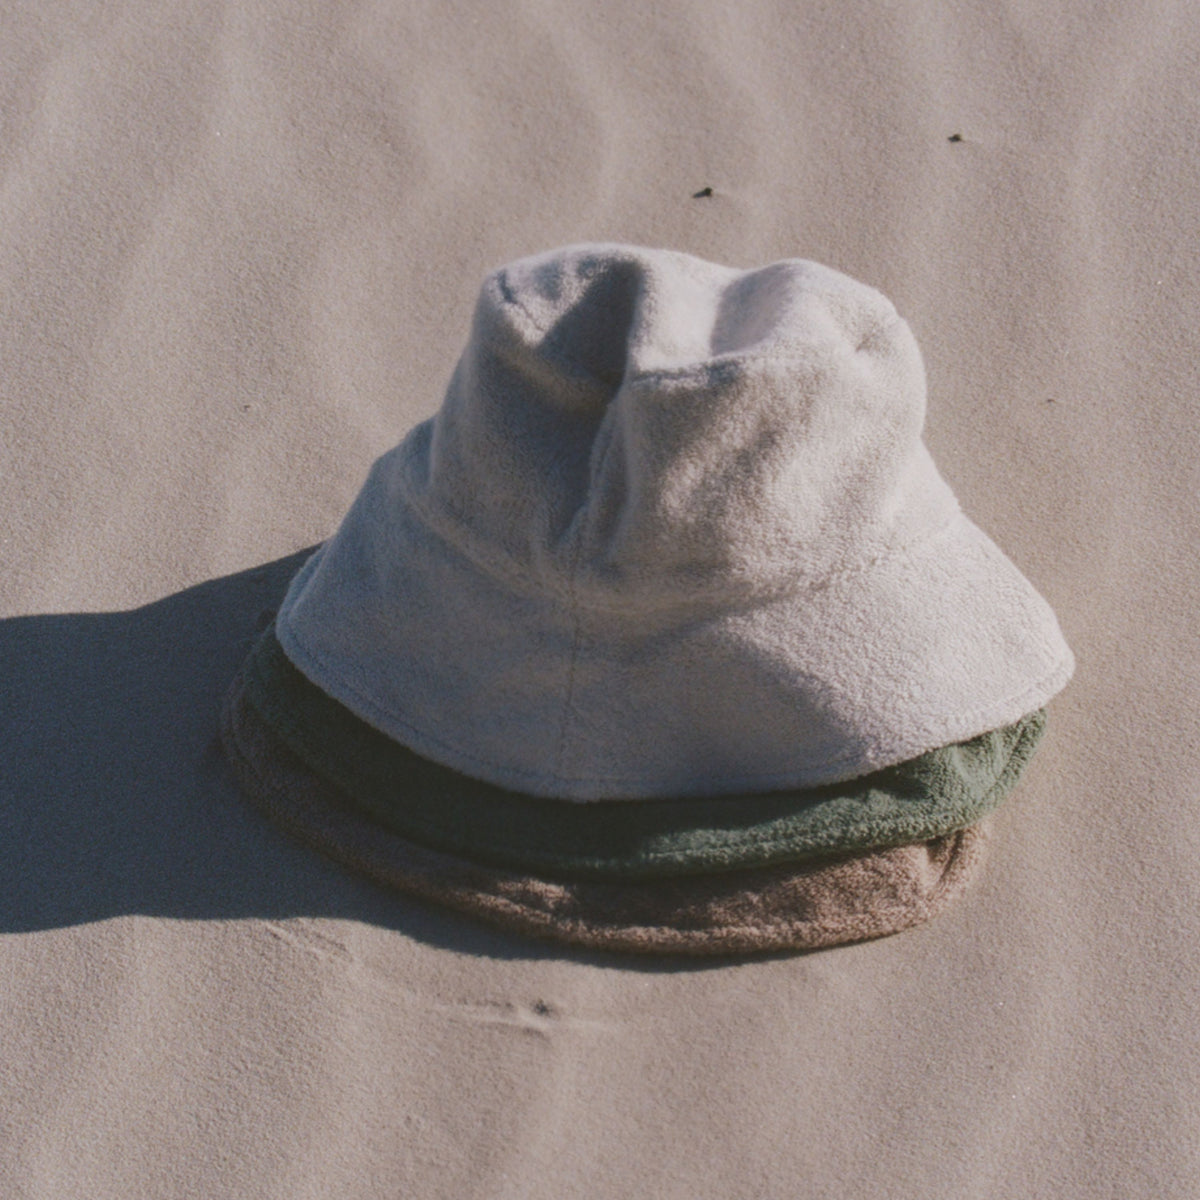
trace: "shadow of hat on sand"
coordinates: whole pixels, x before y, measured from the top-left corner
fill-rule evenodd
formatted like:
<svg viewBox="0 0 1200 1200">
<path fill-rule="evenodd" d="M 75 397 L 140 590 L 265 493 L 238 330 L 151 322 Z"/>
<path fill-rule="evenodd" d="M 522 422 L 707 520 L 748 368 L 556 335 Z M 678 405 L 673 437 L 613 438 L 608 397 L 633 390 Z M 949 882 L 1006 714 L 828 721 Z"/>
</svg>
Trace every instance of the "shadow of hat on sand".
<svg viewBox="0 0 1200 1200">
<path fill-rule="evenodd" d="M 509 935 L 387 889 L 346 870 L 282 833 L 242 799 L 218 743 L 221 699 L 254 638 L 270 621 L 288 583 L 311 549 L 196 586 L 130 611 L 17 616 L 0 621 L 0 740 L 6 749 L 0 771 L 0 874 L 0 933 L 30 932 L 138 915 L 184 920 L 343 918 L 378 924 L 437 947 L 494 958 L 602 957 Z M 711 968 L 716 963 L 640 960 L 635 967 L 672 971 Z"/>
</svg>

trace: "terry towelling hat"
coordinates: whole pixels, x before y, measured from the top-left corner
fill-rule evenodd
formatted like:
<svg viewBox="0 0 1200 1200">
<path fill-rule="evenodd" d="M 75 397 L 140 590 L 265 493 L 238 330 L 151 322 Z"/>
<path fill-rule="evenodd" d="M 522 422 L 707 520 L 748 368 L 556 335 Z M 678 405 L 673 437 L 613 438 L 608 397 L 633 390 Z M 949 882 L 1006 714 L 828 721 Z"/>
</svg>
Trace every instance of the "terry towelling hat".
<svg viewBox="0 0 1200 1200">
<path fill-rule="evenodd" d="M 746 273 L 673 252 L 604 245 L 571 247 L 500 268 L 483 283 L 470 337 L 439 412 L 378 461 L 341 527 L 294 579 L 275 623 L 234 685 L 226 711 L 226 742 L 244 787 L 279 818 L 330 852 L 400 886 L 524 929 L 592 944 L 692 951 L 811 945 L 886 932 L 924 918 L 956 888 L 977 856 L 978 823 L 1013 784 L 1041 732 L 1040 707 L 1068 680 L 1073 663 L 1050 609 L 1006 557 L 961 512 L 921 441 L 925 379 L 913 335 L 881 294 L 815 263 L 792 259 Z"/>
</svg>

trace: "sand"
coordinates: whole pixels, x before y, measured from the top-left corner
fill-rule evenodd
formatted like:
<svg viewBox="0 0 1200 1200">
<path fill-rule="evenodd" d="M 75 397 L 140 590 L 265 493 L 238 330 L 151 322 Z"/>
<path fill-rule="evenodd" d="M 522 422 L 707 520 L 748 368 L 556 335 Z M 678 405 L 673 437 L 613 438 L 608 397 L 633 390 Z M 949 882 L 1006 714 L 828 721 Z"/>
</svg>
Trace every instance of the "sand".
<svg viewBox="0 0 1200 1200">
<path fill-rule="evenodd" d="M 13 1197 L 395 1198 L 1174 1198 L 1200 1195 L 1200 865 L 1197 582 L 1200 25 L 1187 3 L 682 3 L 163 3 L 6 4 L 0 14 L 0 872 L 0 1196 Z M 1080 664 L 1025 781 L 999 814 L 984 878 L 957 906 L 918 930 L 806 956 L 693 966 L 553 951 L 387 893 L 285 838 L 241 800 L 215 743 L 221 694 L 305 551 L 330 534 L 377 455 L 438 405 L 484 271 L 539 248 L 598 238 L 665 245 L 747 268 L 787 256 L 813 257 L 885 290 L 918 334 L 930 378 L 927 442 L 968 513 L 999 542 L 1053 605 Z"/>
</svg>

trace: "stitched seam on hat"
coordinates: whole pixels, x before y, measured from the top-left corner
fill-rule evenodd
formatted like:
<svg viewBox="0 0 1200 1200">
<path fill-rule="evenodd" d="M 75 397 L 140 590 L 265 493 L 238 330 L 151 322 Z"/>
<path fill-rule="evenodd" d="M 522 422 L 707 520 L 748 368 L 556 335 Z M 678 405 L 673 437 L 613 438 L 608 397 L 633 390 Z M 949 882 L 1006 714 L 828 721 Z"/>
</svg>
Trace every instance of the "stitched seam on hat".
<svg viewBox="0 0 1200 1200">
<path fill-rule="evenodd" d="M 600 612 L 629 611 L 629 606 L 614 601 L 608 604 L 580 602 L 575 591 L 578 556 L 572 559 L 567 587 L 561 591 L 554 588 L 552 581 L 529 570 L 513 570 L 514 560 L 506 555 L 504 559 L 481 550 L 478 538 L 464 539 L 450 526 L 411 492 L 405 479 L 401 476 L 400 489 L 415 516 L 422 520 L 426 528 L 494 579 L 534 597 L 550 594 L 561 597 L 582 608 Z M 857 574 L 869 571 L 886 562 L 917 550 L 946 533 L 954 523 L 965 515 L 955 502 L 954 509 L 942 523 L 912 539 L 883 549 L 871 557 L 837 569 L 817 579 L 793 575 L 768 588 L 740 596 L 725 605 L 725 612 L 735 608 L 751 608 L 793 595 L 823 590 Z M 641 612 L 667 611 L 677 606 L 676 602 L 665 600 L 658 604 L 645 605 L 635 610 Z M 466 517 L 447 505 L 449 513 L 467 527 Z"/>
<path fill-rule="evenodd" d="M 571 601 L 573 629 L 567 669 L 566 678 L 555 757 L 555 776 L 561 778 L 563 774 L 563 764 L 565 756 L 569 721 L 574 710 L 573 702 L 576 662 L 581 636 L 581 619 L 572 594 Z"/>
<path fill-rule="evenodd" d="M 588 536 L 596 519 L 596 509 L 590 509 L 582 522 L 569 570 L 567 588 L 573 629 L 564 700 L 556 757 L 555 775 L 562 779 L 569 723 L 574 713 L 574 696 L 576 665 L 582 638 L 582 618 L 577 589 L 578 568 Z M 615 440 L 615 410 L 610 406 L 600 429 L 608 429 L 608 440 L 600 454 L 594 472 L 590 472 L 587 496 L 591 495 L 595 482 L 601 479 Z M 586 496 L 583 505 L 587 504 Z"/>
<path fill-rule="evenodd" d="M 730 371 L 742 366 L 773 365 L 795 365 L 812 366 L 813 355 L 786 351 L 751 351 L 716 355 L 705 361 L 682 365 L 649 368 L 627 375 L 623 383 L 627 385 L 636 385 L 644 382 L 685 380 L 719 371 Z M 885 321 L 876 326 L 854 346 L 852 353 L 857 354 L 893 324 L 902 323 L 902 318 L 897 317 L 890 321 Z"/>
</svg>

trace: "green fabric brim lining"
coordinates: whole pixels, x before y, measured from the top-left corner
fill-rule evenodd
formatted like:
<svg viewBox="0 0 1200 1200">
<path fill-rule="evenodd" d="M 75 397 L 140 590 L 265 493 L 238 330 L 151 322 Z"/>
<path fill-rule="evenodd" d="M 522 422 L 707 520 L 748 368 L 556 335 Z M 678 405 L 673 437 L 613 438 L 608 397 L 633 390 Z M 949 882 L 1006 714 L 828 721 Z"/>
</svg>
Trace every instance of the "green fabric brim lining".
<svg viewBox="0 0 1200 1200">
<path fill-rule="evenodd" d="M 1034 712 L 1017 723 L 851 781 L 801 790 L 709 798 L 569 802 L 523 795 L 469 777 L 417 755 L 356 716 L 313 684 L 290 662 L 270 628 L 254 646 L 245 668 L 246 700 L 304 765 L 351 797 L 366 813 L 397 834 L 440 851 L 515 870 L 568 879 L 637 879 L 769 866 L 930 840 L 968 827 L 992 811 L 1014 787 L 1045 731 L 1045 711 Z"/>
</svg>

